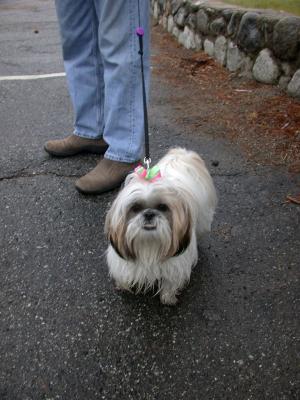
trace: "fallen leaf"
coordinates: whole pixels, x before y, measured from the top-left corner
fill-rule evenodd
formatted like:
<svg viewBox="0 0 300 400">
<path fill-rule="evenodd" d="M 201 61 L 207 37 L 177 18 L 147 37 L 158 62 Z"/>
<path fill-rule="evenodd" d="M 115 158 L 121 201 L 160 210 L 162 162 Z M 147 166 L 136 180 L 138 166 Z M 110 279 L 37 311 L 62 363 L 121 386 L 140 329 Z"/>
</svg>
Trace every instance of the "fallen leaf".
<svg viewBox="0 0 300 400">
<path fill-rule="evenodd" d="M 295 196 L 290 196 L 289 194 L 286 198 L 287 201 L 293 203 L 300 205 L 300 192 L 299 194 Z"/>
</svg>

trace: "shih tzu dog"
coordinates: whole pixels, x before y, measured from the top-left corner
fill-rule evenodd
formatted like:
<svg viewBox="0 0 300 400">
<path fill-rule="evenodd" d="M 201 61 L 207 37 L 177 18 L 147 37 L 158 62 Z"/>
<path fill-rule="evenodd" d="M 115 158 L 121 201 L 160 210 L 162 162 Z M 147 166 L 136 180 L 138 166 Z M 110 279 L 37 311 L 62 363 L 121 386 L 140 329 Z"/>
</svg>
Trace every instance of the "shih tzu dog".
<svg viewBox="0 0 300 400">
<path fill-rule="evenodd" d="M 149 179 L 146 178 L 142 167 L 129 175 L 126 179 L 124 186 L 113 203 L 107 215 L 105 223 L 105 230 L 110 243 L 107 252 L 107 260 L 110 274 L 119 289 L 145 291 L 157 286 L 161 303 L 171 305 L 176 303 L 179 292 L 189 280 L 192 268 L 198 261 L 197 244 L 197 238 L 206 232 L 210 231 L 217 201 L 216 191 L 211 177 L 203 161 L 197 153 L 180 148 L 170 150 L 158 163 L 159 172 Z"/>
</svg>

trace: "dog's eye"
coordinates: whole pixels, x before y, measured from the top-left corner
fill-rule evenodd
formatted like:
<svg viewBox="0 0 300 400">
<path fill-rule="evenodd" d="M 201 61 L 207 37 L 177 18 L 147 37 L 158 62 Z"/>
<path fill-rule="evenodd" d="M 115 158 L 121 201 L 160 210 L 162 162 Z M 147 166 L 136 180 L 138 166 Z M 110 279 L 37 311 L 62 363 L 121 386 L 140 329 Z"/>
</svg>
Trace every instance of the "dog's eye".
<svg viewBox="0 0 300 400">
<path fill-rule="evenodd" d="M 138 213 L 142 211 L 143 210 L 143 206 L 141 204 L 137 203 L 136 203 L 131 207 L 131 211 L 135 213 Z"/>
<path fill-rule="evenodd" d="M 170 209 L 169 208 L 166 204 L 162 203 L 160 204 L 158 204 L 156 208 L 157 210 L 162 212 L 166 212 Z"/>
</svg>

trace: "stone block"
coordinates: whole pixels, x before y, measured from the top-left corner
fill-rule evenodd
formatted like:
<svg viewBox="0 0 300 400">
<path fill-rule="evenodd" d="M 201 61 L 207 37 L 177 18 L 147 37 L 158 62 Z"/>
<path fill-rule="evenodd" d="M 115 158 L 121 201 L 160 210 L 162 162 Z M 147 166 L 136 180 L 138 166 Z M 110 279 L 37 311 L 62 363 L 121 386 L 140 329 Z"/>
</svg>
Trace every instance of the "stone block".
<svg viewBox="0 0 300 400">
<path fill-rule="evenodd" d="M 279 80 L 279 81 L 278 85 L 281 89 L 286 90 L 288 86 L 290 81 L 291 81 L 291 77 L 283 76 L 281 76 Z"/>
<path fill-rule="evenodd" d="M 227 26 L 227 35 L 231 37 L 235 37 L 237 35 L 239 28 L 240 22 L 244 13 L 239 11 L 234 11 L 231 16 L 230 20 Z"/>
<path fill-rule="evenodd" d="M 275 25 L 273 35 L 273 46 L 274 54 L 278 57 L 283 60 L 291 60 L 296 58 L 299 52 L 300 48 L 300 17 L 286 17 L 282 19 Z"/>
<path fill-rule="evenodd" d="M 271 50 L 267 49 L 263 49 L 259 54 L 255 62 L 253 69 L 253 75 L 256 80 L 263 83 L 270 84 L 275 84 L 279 78 L 280 72 L 279 68 L 276 62 L 272 56 Z"/>
<path fill-rule="evenodd" d="M 175 13 L 174 19 L 175 23 L 181 28 L 183 28 L 184 27 L 186 18 L 188 14 L 187 9 L 184 7 L 180 7 L 176 14 Z"/>
<path fill-rule="evenodd" d="M 196 48 L 195 39 L 195 35 L 193 31 L 187 26 L 185 26 L 184 30 L 180 32 L 178 40 L 180 44 L 181 44 L 188 49 L 194 49 Z"/>
<path fill-rule="evenodd" d="M 188 15 L 185 22 L 191 29 L 196 30 L 197 26 L 197 22 L 196 15 L 195 13 L 192 13 Z"/>
<path fill-rule="evenodd" d="M 168 17 L 164 15 L 163 14 L 162 20 L 162 24 L 163 28 L 167 30 L 168 28 Z"/>
<path fill-rule="evenodd" d="M 185 47 L 186 39 L 186 33 L 182 30 L 179 31 L 178 41 L 181 45 Z"/>
<path fill-rule="evenodd" d="M 172 0 L 171 3 L 171 11 L 173 15 L 175 15 L 179 9 L 181 7 L 186 4 L 186 1 L 182 0 Z"/>
<path fill-rule="evenodd" d="M 180 33 L 181 32 L 177 26 L 174 26 L 172 32 L 173 35 L 177 38 L 179 37 Z"/>
<path fill-rule="evenodd" d="M 259 18 L 260 18 L 259 14 L 252 12 L 248 12 L 244 14 L 241 20 L 237 36 L 237 42 L 240 48 L 242 48 L 245 52 L 250 53 L 255 53 L 263 48 L 265 43 L 264 36 L 259 29 Z"/>
<path fill-rule="evenodd" d="M 259 19 L 258 20 L 258 28 L 262 33 L 264 37 L 265 45 L 266 48 L 270 48 L 272 51 L 273 45 L 273 34 L 274 28 L 277 23 L 279 19 L 280 18 L 275 16 L 269 15 L 260 15 Z"/>
<path fill-rule="evenodd" d="M 234 9 L 223 9 L 222 11 L 222 15 L 226 21 L 228 24 L 234 12 Z"/>
<path fill-rule="evenodd" d="M 295 70 L 293 71 L 294 68 L 292 68 L 291 64 L 287 62 L 282 62 L 281 64 L 281 68 L 285 76 L 292 77 L 292 76 L 295 71 Z"/>
<path fill-rule="evenodd" d="M 202 9 L 201 9 L 197 12 L 196 16 L 196 20 L 197 30 L 206 35 L 209 33 L 209 20 L 208 16 L 204 10 Z"/>
<path fill-rule="evenodd" d="M 220 64 L 224 66 L 226 63 L 227 44 L 227 41 L 225 37 L 224 36 L 220 36 L 216 39 L 215 43 L 214 52 L 214 57 Z"/>
<path fill-rule="evenodd" d="M 159 17 L 159 9 L 158 2 L 155 2 L 154 5 L 153 10 L 153 14 L 152 14 L 155 19 L 158 19 Z"/>
<path fill-rule="evenodd" d="M 248 56 L 244 56 L 246 55 L 243 53 L 244 57 L 241 63 L 240 71 L 239 76 L 241 77 L 245 77 L 249 79 L 253 79 L 253 73 L 252 73 L 254 62 L 252 58 Z"/>
<path fill-rule="evenodd" d="M 172 32 L 172 31 L 174 27 L 174 22 L 173 15 L 169 15 L 168 17 L 167 28 L 168 32 Z"/>
<path fill-rule="evenodd" d="M 210 26 L 210 30 L 215 36 L 224 35 L 226 30 L 226 23 L 223 17 L 219 18 L 218 18 L 213 21 Z"/>
<path fill-rule="evenodd" d="M 213 57 L 214 55 L 214 42 L 210 41 L 212 40 L 206 39 L 205 38 L 204 45 L 204 49 L 205 53 L 209 54 L 208 55 Z"/>
<path fill-rule="evenodd" d="M 197 12 L 199 10 L 200 6 L 204 4 L 206 2 L 202 0 L 200 0 L 191 2 L 189 0 L 189 6 L 188 4 L 190 12 Z"/>
<path fill-rule="evenodd" d="M 288 93 L 292 96 L 299 98 L 300 98 L 300 69 L 296 71 L 288 86 Z"/>
<path fill-rule="evenodd" d="M 241 67 L 244 56 L 243 54 L 235 43 L 231 42 L 229 42 L 227 50 L 227 58 L 226 65 L 229 71 L 234 72 L 238 71 Z"/>
</svg>

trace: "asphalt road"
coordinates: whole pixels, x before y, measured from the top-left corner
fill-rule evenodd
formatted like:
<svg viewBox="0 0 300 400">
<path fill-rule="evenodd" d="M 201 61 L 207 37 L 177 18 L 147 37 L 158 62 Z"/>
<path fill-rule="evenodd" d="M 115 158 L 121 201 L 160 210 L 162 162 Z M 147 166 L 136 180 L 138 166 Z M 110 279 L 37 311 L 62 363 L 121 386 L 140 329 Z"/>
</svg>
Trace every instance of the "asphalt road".
<svg viewBox="0 0 300 400">
<path fill-rule="evenodd" d="M 284 400 L 299 399 L 298 317 L 300 241 L 299 234 L 299 207 L 284 203 L 285 195 L 297 185 L 298 178 L 280 169 L 256 165 L 246 160 L 238 147 L 205 131 L 195 133 L 187 122 L 184 128 L 176 123 L 174 110 L 168 100 L 174 95 L 172 85 L 155 75 L 152 82 L 151 116 L 152 152 L 157 160 L 170 146 L 181 145 L 196 150 L 203 156 L 213 175 L 219 194 L 219 206 L 211 235 L 200 242 L 199 262 L 193 273 L 190 285 L 182 294 L 177 307 L 161 306 L 157 297 L 117 293 L 108 277 L 104 254 L 107 244 L 103 231 L 105 213 L 117 192 L 95 197 L 80 196 L 74 189 L 74 181 L 97 163 L 97 156 L 80 156 L 67 159 L 53 159 L 43 152 L 43 142 L 50 138 L 62 137 L 72 131 L 72 114 L 65 78 L 58 78 L 22 81 L 0 81 L 0 361 L 0 400 L 52 400 L 126 399 L 161 400 L 260 399 Z M 49 0 L 1 0 L 0 5 L 0 76 L 63 72 L 57 25 L 53 2 Z M 153 42 L 153 52 L 159 55 L 159 50 Z"/>
</svg>

